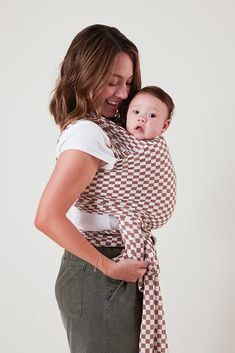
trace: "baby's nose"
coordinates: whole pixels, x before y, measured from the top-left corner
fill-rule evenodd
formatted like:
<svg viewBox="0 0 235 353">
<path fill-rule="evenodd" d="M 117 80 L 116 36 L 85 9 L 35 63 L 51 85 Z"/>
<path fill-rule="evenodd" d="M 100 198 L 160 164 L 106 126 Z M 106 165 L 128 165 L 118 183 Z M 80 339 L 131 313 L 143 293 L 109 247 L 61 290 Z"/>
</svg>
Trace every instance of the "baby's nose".
<svg viewBox="0 0 235 353">
<path fill-rule="evenodd" d="M 138 120 L 141 121 L 146 121 L 146 117 L 147 118 L 145 114 L 141 114 L 143 115 L 139 116 Z"/>
</svg>

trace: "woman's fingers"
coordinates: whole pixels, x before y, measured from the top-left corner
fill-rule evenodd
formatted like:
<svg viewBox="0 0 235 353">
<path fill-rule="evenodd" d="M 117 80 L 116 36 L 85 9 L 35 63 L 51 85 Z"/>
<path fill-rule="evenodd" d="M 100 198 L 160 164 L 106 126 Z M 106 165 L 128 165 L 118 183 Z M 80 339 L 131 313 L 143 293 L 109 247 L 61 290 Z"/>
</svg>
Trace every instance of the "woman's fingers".
<svg viewBox="0 0 235 353">
<path fill-rule="evenodd" d="M 145 261 L 138 261 L 138 265 L 139 264 L 141 268 L 147 268 L 149 266 L 149 262 Z"/>
<path fill-rule="evenodd" d="M 149 265 L 149 262 L 145 261 L 141 261 L 132 259 L 123 259 L 116 263 L 114 261 L 113 263 L 109 273 L 110 277 L 117 279 L 120 279 L 129 282 L 136 282 L 139 278 L 143 277 L 146 272 Z"/>
<path fill-rule="evenodd" d="M 140 269 L 139 272 L 141 278 L 145 273 L 146 273 L 147 269 Z"/>
</svg>

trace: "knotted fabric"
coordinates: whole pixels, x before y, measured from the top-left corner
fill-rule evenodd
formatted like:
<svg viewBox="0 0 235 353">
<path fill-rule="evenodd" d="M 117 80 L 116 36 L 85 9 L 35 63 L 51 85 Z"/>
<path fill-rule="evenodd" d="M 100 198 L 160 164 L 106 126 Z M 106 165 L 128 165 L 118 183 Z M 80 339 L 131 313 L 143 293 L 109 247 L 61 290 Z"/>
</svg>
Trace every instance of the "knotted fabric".
<svg viewBox="0 0 235 353">
<path fill-rule="evenodd" d="M 161 136 L 151 140 L 138 140 L 124 129 L 106 118 L 101 117 L 96 123 L 106 132 L 110 139 L 112 149 L 117 160 L 112 170 L 99 169 L 91 183 L 79 197 L 74 204 L 78 209 L 89 213 L 108 214 L 117 217 L 119 221 L 119 230 L 109 230 L 100 232 L 86 231 L 80 231 L 94 246 L 105 246 L 110 247 L 125 246 L 120 255 L 112 259 L 117 262 L 123 259 L 145 260 L 150 263 L 144 276 L 138 280 L 139 290 L 143 292 L 143 307 L 139 346 L 139 353 L 168 353 L 168 348 L 163 306 L 158 277 L 160 271 L 155 246 L 155 242 L 151 235 L 151 230 L 158 228 L 167 222 L 174 210 L 176 197 L 176 178 L 170 155 L 165 140 Z"/>
</svg>

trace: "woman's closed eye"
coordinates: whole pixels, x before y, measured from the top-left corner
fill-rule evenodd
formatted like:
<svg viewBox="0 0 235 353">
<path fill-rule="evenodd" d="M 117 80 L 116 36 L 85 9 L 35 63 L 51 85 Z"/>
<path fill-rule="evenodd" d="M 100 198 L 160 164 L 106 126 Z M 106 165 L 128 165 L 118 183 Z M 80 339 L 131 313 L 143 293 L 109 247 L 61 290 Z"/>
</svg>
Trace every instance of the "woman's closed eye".
<svg viewBox="0 0 235 353">
<path fill-rule="evenodd" d="M 109 82 L 109 84 L 107 85 L 112 86 L 117 86 L 118 84 L 118 82 Z"/>
</svg>

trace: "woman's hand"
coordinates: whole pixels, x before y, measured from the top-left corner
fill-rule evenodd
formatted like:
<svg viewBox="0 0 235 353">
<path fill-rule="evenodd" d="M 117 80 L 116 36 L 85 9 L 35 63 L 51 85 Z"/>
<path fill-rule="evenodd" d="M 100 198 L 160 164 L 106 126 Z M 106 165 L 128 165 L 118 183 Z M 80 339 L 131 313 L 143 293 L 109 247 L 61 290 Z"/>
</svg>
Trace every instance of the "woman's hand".
<svg viewBox="0 0 235 353">
<path fill-rule="evenodd" d="M 147 270 L 147 268 L 149 264 L 147 261 L 142 261 L 130 259 L 124 259 L 117 262 L 111 261 L 106 271 L 106 275 L 112 278 L 120 280 L 123 280 L 127 282 L 135 282 L 145 274 Z"/>
</svg>

